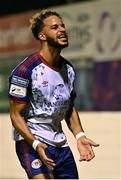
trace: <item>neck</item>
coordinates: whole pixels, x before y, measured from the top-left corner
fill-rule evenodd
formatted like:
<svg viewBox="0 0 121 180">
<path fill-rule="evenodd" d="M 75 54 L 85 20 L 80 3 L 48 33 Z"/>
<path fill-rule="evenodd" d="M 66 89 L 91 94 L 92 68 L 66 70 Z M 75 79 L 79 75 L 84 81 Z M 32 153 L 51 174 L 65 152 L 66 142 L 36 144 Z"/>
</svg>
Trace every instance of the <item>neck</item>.
<svg viewBox="0 0 121 180">
<path fill-rule="evenodd" d="M 44 48 L 41 48 L 40 53 L 41 57 L 42 55 L 43 57 L 48 63 L 49 64 L 53 67 L 55 67 L 55 69 L 58 65 L 58 64 L 60 57 L 60 53 L 61 51 L 56 49 L 52 47 L 48 47 Z"/>
</svg>

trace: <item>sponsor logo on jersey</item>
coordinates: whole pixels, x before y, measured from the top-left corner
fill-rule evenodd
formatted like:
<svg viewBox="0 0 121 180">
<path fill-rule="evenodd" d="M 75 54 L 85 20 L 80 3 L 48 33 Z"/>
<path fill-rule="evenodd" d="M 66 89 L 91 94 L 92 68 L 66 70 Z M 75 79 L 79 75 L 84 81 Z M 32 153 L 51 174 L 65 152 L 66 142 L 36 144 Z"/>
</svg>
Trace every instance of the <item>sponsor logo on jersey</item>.
<svg viewBox="0 0 121 180">
<path fill-rule="evenodd" d="M 23 87 L 27 87 L 29 82 L 29 81 L 30 80 L 26 79 L 13 75 L 11 81 L 12 84 L 15 84 Z"/>
<path fill-rule="evenodd" d="M 26 88 L 12 84 L 11 83 L 9 94 L 10 92 L 10 95 L 17 97 L 25 97 L 26 95 Z"/>
</svg>

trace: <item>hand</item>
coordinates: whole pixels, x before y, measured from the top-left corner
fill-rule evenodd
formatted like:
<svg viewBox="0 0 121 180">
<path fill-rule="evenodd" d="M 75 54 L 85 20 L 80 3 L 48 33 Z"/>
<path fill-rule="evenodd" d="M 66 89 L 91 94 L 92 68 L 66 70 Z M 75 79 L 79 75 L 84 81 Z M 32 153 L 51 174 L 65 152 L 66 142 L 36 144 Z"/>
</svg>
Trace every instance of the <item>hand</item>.
<svg viewBox="0 0 121 180">
<path fill-rule="evenodd" d="M 56 166 L 55 165 L 54 161 L 46 156 L 45 151 L 45 150 L 48 146 L 46 144 L 42 143 L 43 144 L 38 144 L 37 149 L 37 151 L 41 159 L 44 163 L 49 169 L 54 170 L 52 169 Z"/>
<path fill-rule="evenodd" d="M 95 156 L 92 146 L 96 147 L 100 145 L 98 144 L 97 144 L 91 140 L 87 138 L 85 137 L 87 136 L 84 136 L 80 137 L 77 141 L 77 147 L 80 154 L 80 161 L 89 161 L 95 157 Z"/>
</svg>

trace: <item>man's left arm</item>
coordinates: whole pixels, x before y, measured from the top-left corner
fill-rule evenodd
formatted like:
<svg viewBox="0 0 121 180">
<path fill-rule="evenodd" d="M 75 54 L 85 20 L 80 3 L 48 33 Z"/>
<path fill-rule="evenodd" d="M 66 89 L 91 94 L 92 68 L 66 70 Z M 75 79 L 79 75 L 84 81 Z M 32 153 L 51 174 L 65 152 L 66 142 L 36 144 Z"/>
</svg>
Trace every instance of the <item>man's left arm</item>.
<svg viewBox="0 0 121 180">
<path fill-rule="evenodd" d="M 85 134 L 80 120 L 79 115 L 74 106 L 72 105 L 68 111 L 65 118 L 67 124 L 69 128 L 77 140 L 77 146 L 80 156 L 80 161 L 89 161 L 94 158 L 95 155 L 93 150 L 92 146 L 96 147 L 100 145 L 94 142 L 88 138 L 87 138 Z"/>
</svg>

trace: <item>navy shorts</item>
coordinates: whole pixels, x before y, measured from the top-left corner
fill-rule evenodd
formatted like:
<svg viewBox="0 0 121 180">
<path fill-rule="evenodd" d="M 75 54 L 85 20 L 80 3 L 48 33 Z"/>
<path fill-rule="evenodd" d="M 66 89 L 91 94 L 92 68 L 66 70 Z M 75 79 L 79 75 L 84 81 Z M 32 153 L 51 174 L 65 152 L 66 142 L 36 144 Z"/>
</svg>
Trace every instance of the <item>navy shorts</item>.
<svg viewBox="0 0 121 180">
<path fill-rule="evenodd" d="M 46 154 L 48 157 L 53 159 L 56 164 L 54 170 L 49 170 L 46 166 L 41 160 L 37 152 L 33 149 L 31 145 L 30 145 L 24 140 L 20 140 L 22 141 L 16 141 L 16 152 L 22 166 L 25 170 L 27 174 L 28 178 L 32 178 L 32 177 L 41 173 L 46 173 L 44 174 L 51 173 L 53 174 L 55 179 L 78 179 L 78 174 L 76 164 L 72 153 L 69 147 L 66 147 L 58 148 L 54 146 L 48 145 L 48 147 L 46 150 Z"/>
</svg>

